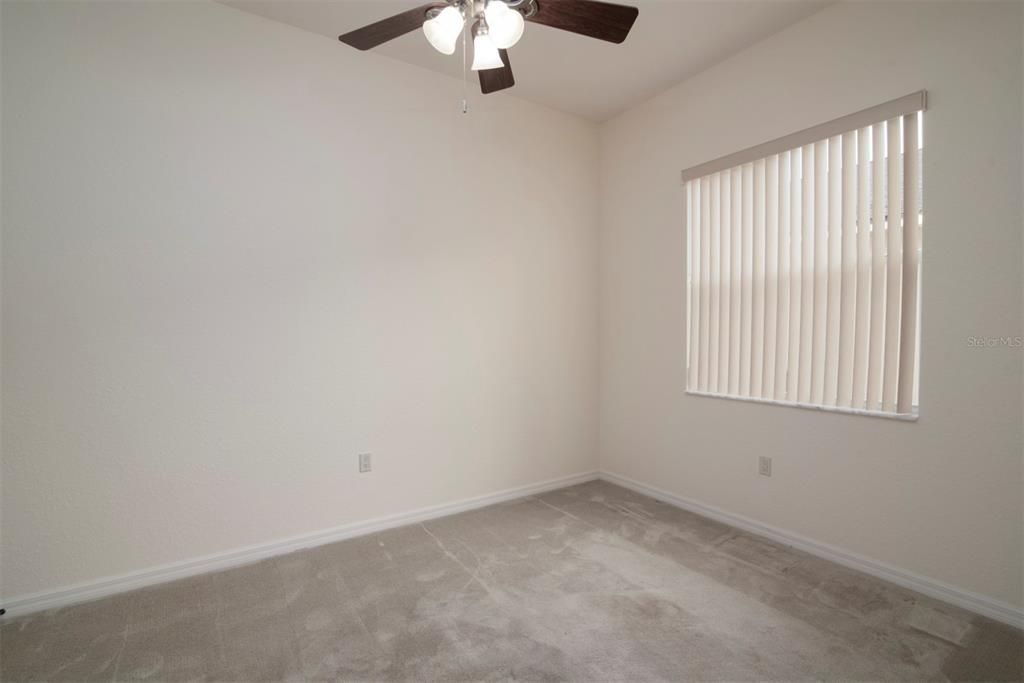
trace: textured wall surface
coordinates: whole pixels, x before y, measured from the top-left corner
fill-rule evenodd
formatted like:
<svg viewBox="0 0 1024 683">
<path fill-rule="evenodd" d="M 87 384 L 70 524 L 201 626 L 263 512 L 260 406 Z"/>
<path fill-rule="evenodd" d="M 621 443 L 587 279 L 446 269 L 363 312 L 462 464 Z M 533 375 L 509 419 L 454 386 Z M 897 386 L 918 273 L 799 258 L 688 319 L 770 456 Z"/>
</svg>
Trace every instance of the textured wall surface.
<svg viewBox="0 0 1024 683">
<path fill-rule="evenodd" d="M 462 82 L 341 46 L 336 42 L 213 3 L 3 3 L 3 596 L 8 598 L 585 471 L 594 467 L 596 422 L 597 129 L 587 122 L 503 95 L 474 99 L 470 116 L 461 114 Z M 372 474 L 357 475 L 357 453 L 376 456 Z"/>
</svg>

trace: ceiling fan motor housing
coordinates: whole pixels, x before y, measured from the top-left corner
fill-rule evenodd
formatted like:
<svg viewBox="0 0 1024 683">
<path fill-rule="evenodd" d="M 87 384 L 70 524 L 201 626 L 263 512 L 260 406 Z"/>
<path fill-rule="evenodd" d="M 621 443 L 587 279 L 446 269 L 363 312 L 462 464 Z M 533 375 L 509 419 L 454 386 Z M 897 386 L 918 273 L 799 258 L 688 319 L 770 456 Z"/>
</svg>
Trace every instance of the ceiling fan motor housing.
<svg viewBox="0 0 1024 683">
<path fill-rule="evenodd" d="M 475 17 L 482 17 L 485 12 L 486 0 L 447 0 L 448 5 L 458 8 L 464 17 L 468 15 Z M 501 0 L 511 9 L 518 11 L 526 19 L 536 15 L 538 8 L 537 0 Z M 437 16 L 443 8 L 437 6 L 426 9 L 425 19 L 431 19 Z M 472 12 L 466 11 L 472 6 Z"/>
<path fill-rule="evenodd" d="M 468 15 L 483 21 L 486 5 L 486 0 L 447 0 L 448 6 L 456 7 L 465 19 Z M 509 8 L 518 11 L 526 19 L 535 16 L 538 10 L 537 0 L 499 0 L 506 4 Z M 445 7 L 433 6 L 426 10 L 424 17 L 426 21 L 436 18 Z"/>
<path fill-rule="evenodd" d="M 487 4 L 495 0 L 434 0 L 425 4 L 338 36 L 340 41 L 360 50 L 367 50 L 421 28 L 431 45 L 444 54 L 453 54 L 456 28 L 461 32 L 465 23 L 472 19 L 470 30 L 474 33 L 474 71 L 478 71 L 482 92 L 486 94 L 512 87 L 515 83 L 506 48 L 513 46 L 522 35 L 525 21 L 617 44 L 626 39 L 639 13 L 637 7 L 599 0 L 498 0 L 491 8 L 491 22 L 499 26 L 488 27 Z M 483 57 L 476 66 L 478 50 Z"/>
</svg>

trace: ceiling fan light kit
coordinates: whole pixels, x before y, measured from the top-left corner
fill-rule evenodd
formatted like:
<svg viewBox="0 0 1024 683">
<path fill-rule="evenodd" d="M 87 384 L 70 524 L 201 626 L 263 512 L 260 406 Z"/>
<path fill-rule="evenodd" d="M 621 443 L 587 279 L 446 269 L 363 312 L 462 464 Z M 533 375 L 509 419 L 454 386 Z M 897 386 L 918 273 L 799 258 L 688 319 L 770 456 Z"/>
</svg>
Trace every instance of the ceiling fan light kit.
<svg viewBox="0 0 1024 683">
<path fill-rule="evenodd" d="M 522 36 L 525 28 L 525 20 L 523 14 L 515 9 L 511 9 L 503 0 L 490 0 L 486 5 L 484 16 L 492 40 L 496 48 L 508 49 L 514 46 Z M 535 1 L 527 4 L 535 11 L 536 6 Z"/>
<path fill-rule="evenodd" d="M 498 47 L 490 36 L 487 23 L 481 19 L 474 26 L 474 56 L 471 70 L 478 71 L 504 68 L 504 64 L 498 51 Z M 491 0 L 494 2 L 499 0 Z"/>
<path fill-rule="evenodd" d="M 461 9 L 455 6 L 449 6 L 442 9 L 433 8 L 427 12 L 427 18 L 423 25 L 423 31 L 428 42 L 438 51 L 446 55 L 452 55 L 456 49 L 457 41 L 462 32 L 464 25 L 464 19 Z"/>
<path fill-rule="evenodd" d="M 338 40 L 361 50 L 367 50 L 421 28 L 429 44 L 444 55 L 453 55 L 468 22 L 472 22 L 473 54 L 472 70 L 478 72 L 482 92 L 486 94 L 512 87 L 515 82 L 506 50 L 517 44 L 524 32 L 526 22 L 543 25 L 614 43 L 623 43 L 638 15 L 637 7 L 592 0 L 448 0 L 418 7 L 342 35 Z"/>
</svg>

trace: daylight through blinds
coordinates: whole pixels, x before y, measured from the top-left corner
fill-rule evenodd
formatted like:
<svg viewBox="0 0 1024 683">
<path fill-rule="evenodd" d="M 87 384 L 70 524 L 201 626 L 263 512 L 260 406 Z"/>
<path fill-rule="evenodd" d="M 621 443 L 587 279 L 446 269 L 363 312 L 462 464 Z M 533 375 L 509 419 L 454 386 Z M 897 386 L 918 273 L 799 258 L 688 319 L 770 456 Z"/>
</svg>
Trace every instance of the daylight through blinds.
<svg viewBox="0 0 1024 683">
<path fill-rule="evenodd" d="M 911 111 L 696 176 L 684 172 L 688 255 L 688 388 L 689 392 L 906 415 L 916 412 L 920 261 L 923 219 L 921 181 L 923 92 L 920 107 L 902 106 Z"/>
</svg>

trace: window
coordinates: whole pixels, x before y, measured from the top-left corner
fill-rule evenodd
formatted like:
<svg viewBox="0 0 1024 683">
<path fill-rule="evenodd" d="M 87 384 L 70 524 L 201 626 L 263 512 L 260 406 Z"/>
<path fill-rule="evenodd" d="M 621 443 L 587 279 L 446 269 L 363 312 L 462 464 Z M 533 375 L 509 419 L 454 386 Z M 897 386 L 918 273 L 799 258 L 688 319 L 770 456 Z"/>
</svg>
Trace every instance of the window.
<svg viewBox="0 0 1024 683">
<path fill-rule="evenodd" d="M 921 234 L 923 223 L 921 167 L 923 143 L 922 126 L 926 99 L 923 91 L 685 171 L 688 267 L 687 393 L 913 418 L 917 413 Z"/>
</svg>

